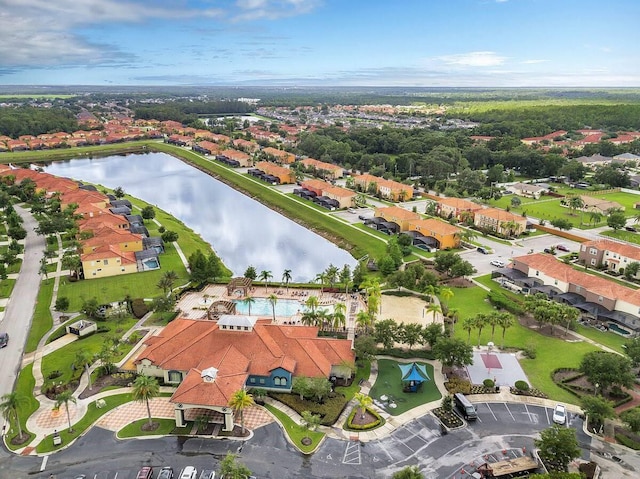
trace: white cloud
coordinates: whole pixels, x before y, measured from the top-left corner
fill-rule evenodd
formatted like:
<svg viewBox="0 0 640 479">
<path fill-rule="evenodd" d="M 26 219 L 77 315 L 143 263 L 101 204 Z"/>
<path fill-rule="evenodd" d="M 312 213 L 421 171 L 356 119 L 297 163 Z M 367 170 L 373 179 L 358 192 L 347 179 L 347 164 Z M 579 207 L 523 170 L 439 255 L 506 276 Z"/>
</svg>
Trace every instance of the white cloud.
<svg viewBox="0 0 640 479">
<path fill-rule="evenodd" d="M 456 54 L 437 57 L 436 59 L 441 61 L 448 65 L 479 67 L 488 67 L 502 65 L 505 61 L 507 57 L 500 56 L 494 52 L 488 51 L 479 51 L 475 52 L 472 52 L 460 54 Z"/>
<path fill-rule="evenodd" d="M 540 59 L 528 59 L 530 60 L 525 60 L 519 63 L 526 64 L 536 64 L 548 62 L 550 60 Z"/>
<path fill-rule="evenodd" d="M 240 9 L 240 13 L 235 16 L 235 21 L 251 21 L 261 19 L 268 19 L 272 20 L 278 18 L 294 16 L 305 14 L 311 12 L 324 2 L 321 0 L 236 0 L 236 6 Z"/>
</svg>

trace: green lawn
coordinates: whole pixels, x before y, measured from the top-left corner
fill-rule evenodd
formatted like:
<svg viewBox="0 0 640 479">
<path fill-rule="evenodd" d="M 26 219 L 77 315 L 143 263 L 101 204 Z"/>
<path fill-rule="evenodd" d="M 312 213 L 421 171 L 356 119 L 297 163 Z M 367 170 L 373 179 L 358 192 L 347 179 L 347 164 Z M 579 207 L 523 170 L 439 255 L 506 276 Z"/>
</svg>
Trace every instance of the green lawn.
<svg viewBox="0 0 640 479">
<path fill-rule="evenodd" d="M 24 352 L 29 353 L 35 351 L 41 338 L 53 327 L 53 320 L 49 308 L 52 298 L 53 293 L 54 279 L 49 279 L 41 281 L 36 303 L 31 328 L 27 340 Z"/>
<path fill-rule="evenodd" d="M 158 418 L 152 418 L 152 422 L 160 424 L 158 428 L 152 431 L 146 431 L 142 429 L 142 426 L 148 423 L 148 418 L 144 418 L 133 422 L 124 427 L 117 432 L 116 435 L 119 439 L 125 438 L 129 438 L 145 436 L 152 436 L 156 435 L 161 436 L 165 436 L 171 434 L 176 427 L 176 423 L 174 419 Z"/>
<path fill-rule="evenodd" d="M 318 431 L 306 431 L 302 426 L 298 425 L 287 415 L 271 405 L 266 404 L 264 407 L 277 418 L 277 419 L 281 424 L 285 432 L 293 444 L 304 453 L 310 453 L 315 450 L 325 434 Z M 309 437 L 312 441 L 310 445 L 306 446 L 301 442 L 304 437 Z"/>
<path fill-rule="evenodd" d="M 523 327 L 517 322 L 505 331 L 504 347 L 520 351 L 533 345 L 537 355 L 536 359 L 524 359 L 520 362 L 532 386 L 543 391 L 553 399 L 572 403 L 576 401 L 575 397 L 555 384 L 551 378 L 551 372 L 557 368 L 566 367 L 578 367 L 583 356 L 588 352 L 594 351 L 599 348 L 588 343 L 567 343 L 559 337 L 549 337 L 541 335 L 537 331 Z M 474 346 L 478 344 L 478 332 L 475 328 L 470 334 L 461 327 L 464 318 L 493 311 L 493 307 L 485 301 L 486 291 L 479 287 L 461 289 L 454 289 L 454 296 L 450 301 L 450 308 L 458 308 L 460 312 L 460 320 L 456 323 L 455 336 L 470 342 Z M 502 328 L 497 328 L 492 336 L 491 328 L 484 327 L 480 336 L 480 344 L 485 345 L 490 341 L 502 346 Z M 487 275 L 475 279 L 509 296 L 520 297 L 500 288 L 498 284 L 491 281 Z M 608 340 L 614 343 L 618 339 L 614 338 Z"/>
<path fill-rule="evenodd" d="M 432 366 L 428 363 L 418 362 L 424 365 L 431 380 L 424 382 L 421 389 L 416 393 L 407 393 L 402 391 L 401 372 L 397 361 L 385 359 L 378 359 L 378 373 L 376 381 L 368 395 L 377 400 L 383 395 L 393 399 L 397 406 L 395 409 L 390 408 L 386 409 L 388 413 L 395 416 L 426 403 L 440 399 L 442 395 L 435 384 L 433 380 L 434 375 Z"/>
<path fill-rule="evenodd" d="M 623 230 L 607 230 L 600 233 L 602 235 L 607 236 L 629 242 L 631 243 L 640 245 L 640 234 L 630 232 Z"/>
<path fill-rule="evenodd" d="M 6 279 L 0 281 L 0 298 L 8 298 L 10 297 L 16 282 L 16 280 L 14 279 Z"/>
<path fill-rule="evenodd" d="M 47 355 L 42 358 L 42 373 L 46 384 L 48 376 L 54 371 L 58 371 L 63 374 L 54 380 L 66 384 L 70 380 L 73 374 L 72 366 L 75 361 L 76 355 L 79 350 L 83 350 L 90 355 L 97 354 L 100 350 L 105 340 L 111 332 L 118 330 L 126 331 L 136 323 L 136 318 L 128 318 L 123 320 L 121 325 L 118 325 L 114 319 L 98 322 L 99 327 L 103 326 L 108 328 L 110 332 L 99 333 L 95 333 L 87 337 L 81 338 Z M 125 353 L 131 349 L 131 345 L 121 343 L 118 347 L 119 356 L 124 356 Z M 114 362 L 118 361 L 117 357 Z"/>
<path fill-rule="evenodd" d="M 468 288 L 451 288 L 454 295 L 449 301 L 449 309 L 458 309 L 459 315 L 458 326 L 465 318 L 474 316 L 480 313 L 491 313 L 494 309 L 487 299 L 487 291 L 479 287 L 470 287 Z"/>
<path fill-rule="evenodd" d="M 175 286 L 187 283 L 189 280 L 187 272 L 173 244 L 166 244 L 165 253 L 159 256 L 161 266 L 160 270 L 135 273 L 109 277 L 71 282 L 65 277 L 61 279 L 58 293 L 58 297 L 67 297 L 70 301 L 69 311 L 80 311 L 84 300 L 95 298 L 101 304 L 124 300 L 127 295 L 133 298 L 152 298 L 158 296 L 163 292 L 156 285 L 164 273 L 171 270 L 175 271 L 178 276 Z"/>
<path fill-rule="evenodd" d="M 598 343 L 608 347 L 620 353 L 624 354 L 624 349 L 622 346 L 626 343 L 627 339 L 620 335 L 613 332 L 603 331 L 588 326 L 578 325 L 576 332 Z"/>
<path fill-rule="evenodd" d="M 6 443 L 11 450 L 15 450 L 22 447 L 32 440 L 35 435 L 26 429 L 26 423 L 28 418 L 38 409 L 40 404 L 35 398 L 33 394 L 33 390 L 35 386 L 35 380 L 32 373 L 33 365 L 31 364 L 21 370 L 17 378 L 14 390 L 21 399 L 22 403 L 18 410 L 22 432 L 30 435 L 29 441 L 19 446 L 12 446 L 10 439 L 18 435 L 18 428 L 13 420 L 9 423 Z"/>
</svg>

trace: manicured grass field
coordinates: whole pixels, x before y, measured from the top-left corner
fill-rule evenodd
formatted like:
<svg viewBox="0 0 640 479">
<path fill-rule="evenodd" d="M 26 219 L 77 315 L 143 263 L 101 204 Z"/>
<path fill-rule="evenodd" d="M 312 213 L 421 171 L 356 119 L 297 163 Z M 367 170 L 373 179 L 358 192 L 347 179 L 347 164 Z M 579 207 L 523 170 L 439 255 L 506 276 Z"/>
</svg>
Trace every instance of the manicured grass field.
<svg viewBox="0 0 640 479">
<path fill-rule="evenodd" d="M 298 425 L 287 415 L 271 405 L 266 404 L 264 407 L 272 414 L 276 417 L 281 424 L 285 432 L 293 443 L 304 453 L 309 453 L 313 452 L 324 437 L 324 433 L 317 431 L 306 431 L 302 426 Z M 304 437 L 309 437 L 312 441 L 310 445 L 306 446 L 301 442 Z"/>
<path fill-rule="evenodd" d="M 630 232 L 623 230 L 608 230 L 600 233 L 602 235 L 607 236 L 629 242 L 635 244 L 640 244 L 640 234 Z"/>
<path fill-rule="evenodd" d="M 173 244 L 165 244 L 165 253 L 159 256 L 161 266 L 160 270 L 135 273 L 96 279 L 86 279 L 81 281 L 71 282 L 65 277 L 61 279 L 58 293 L 58 297 L 67 297 L 70 302 L 69 311 L 80 311 L 83 301 L 95 298 L 101 304 L 124 300 L 127 295 L 133 298 L 152 298 L 161 295 L 163 291 L 156 286 L 164 272 L 174 270 L 178 276 L 175 286 L 186 284 L 189 280 L 186 270 Z"/>
<path fill-rule="evenodd" d="M 533 346 L 537 355 L 535 359 L 522 359 L 520 362 L 532 386 L 541 390 L 554 399 L 571 403 L 577 402 L 575 397 L 555 384 L 551 378 L 552 370 L 563 367 L 578 367 L 583 356 L 588 352 L 599 349 L 588 343 L 570 343 L 563 340 L 561 336 L 549 337 L 540 334 L 535 330 L 524 327 L 517 322 L 505 331 L 504 346 L 509 349 L 520 350 Z M 454 289 L 455 296 L 450 300 L 450 308 L 458 308 L 460 312 L 460 318 L 455 328 L 455 336 L 470 342 L 475 347 L 478 343 L 478 329 L 473 329 L 470 334 L 461 327 L 464 318 L 493 311 L 493 307 L 487 302 L 482 301 L 486 295 L 486 291 L 479 287 L 461 289 Z M 502 345 L 502 328 L 496 328 L 493 336 L 490 327 L 485 327 L 480 335 L 479 344 L 484 345 L 491 341 L 500 346 Z M 491 281 L 486 281 L 486 277 L 481 277 L 481 282 L 491 286 Z M 503 293 L 508 293 L 496 284 L 495 289 Z"/>
<path fill-rule="evenodd" d="M 10 297 L 16 282 L 16 281 L 17 280 L 8 278 L 0 281 L 0 298 L 8 298 Z"/>
<path fill-rule="evenodd" d="M 148 418 L 140 419 L 131 423 L 119 430 L 115 435 L 119 438 L 131 438 L 145 436 L 165 436 L 171 434 L 176 427 L 176 423 L 174 419 L 158 418 L 152 418 L 152 422 L 160 424 L 158 428 L 152 431 L 146 431 L 142 429 L 142 426 L 148 423 Z"/>
<path fill-rule="evenodd" d="M 90 356 L 99 352 L 103 344 L 110 333 L 119 330 L 125 331 L 132 327 L 136 322 L 136 318 L 125 318 L 119 326 L 114 319 L 103 321 L 98 323 L 99 327 L 107 327 L 110 332 L 99 333 L 95 333 L 91 335 L 77 340 L 43 357 L 41 367 L 43 376 L 46 382 L 49 375 L 56 370 L 63 374 L 54 380 L 66 384 L 71 379 L 73 372 L 72 365 L 74 364 L 77 352 L 82 350 Z M 120 357 L 127 351 L 131 349 L 131 345 L 121 343 L 118 347 Z"/>
<path fill-rule="evenodd" d="M 419 391 L 415 393 L 403 392 L 401 378 L 401 371 L 397 361 L 386 359 L 378 359 L 378 374 L 375 383 L 371 389 L 369 396 L 378 400 L 383 394 L 392 399 L 397 406 L 395 409 L 389 408 L 385 410 L 392 415 L 398 415 L 423 404 L 438 400 L 443 396 L 433 381 L 433 368 L 430 363 L 418 362 L 424 365 L 431 380 L 425 381 Z"/>
<path fill-rule="evenodd" d="M 54 279 L 48 279 L 41 281 L 31 326 L 24 351 L 28 353 L 35 351 L 41 338 L 53 327 L 53 320 L 49 308 L 53 293 Z"/>
<path fill-rule="evenodd" d="M 18 410 L 21 427 L 23 432 L 30 435 L 29 440 L 24 444 L 17 446 L 11 445 L 10 439 L 18 435 L 18 429 L 13 419 L 7 427 L 7 439 L 6 443 L 11 450 L 15 450 L 21 448 L 36 436 L 25 428 L 27 420 L 39 407 L 40 403 L 35 399 L 33 391 L 35 385 L 35 381 L 32 370 L 34 365 L 30 364 L 22 369 L 18 375 L 15 385 L 14 391 L 18 394 L 21 404 Z"/>
</svg>

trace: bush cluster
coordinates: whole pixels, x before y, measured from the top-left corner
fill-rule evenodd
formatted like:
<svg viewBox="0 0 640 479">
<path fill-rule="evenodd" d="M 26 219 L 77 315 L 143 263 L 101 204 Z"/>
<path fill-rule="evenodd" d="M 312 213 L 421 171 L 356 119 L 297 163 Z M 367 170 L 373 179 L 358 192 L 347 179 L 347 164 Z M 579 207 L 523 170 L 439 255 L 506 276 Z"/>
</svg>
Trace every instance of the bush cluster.
<svg viewBox="0 0 640 479">
<path fill-rule="evenodd" d="M 345 396 L 341 394 L 337 394 L 333 397 L 326 398 L 324 402 L 320 403 L 306 399 L 300 400 L 299 396 L 295 394 L 280 393 L 270 392 L 269 395 L 275 399 L 290 407 L 300 414 L 304 411 L 308 411 L 312 413 L 320 416 L 321 420 L 320 424 L 326 426 L 330 426 L 335 423 L 346 406 L 347 402 Z"/>
<path fill-rule="evenodd" d="M 470 382 L 466 380 L 454 377 L 449 380 L 449 381 L 444 384 L 448 392 L 453 395 L 453 394 L 457 393 L 470 394 L 472 387 Z"/>
<path fill-rule="evenodd" d="M 524 313 L 524 309 L 520 304 L 504 295 L 501 291 L 493 291 L 493 290 L 488 293 L 487 297 L 492 305 L 500 309 L 503 309 L 511 313 L 516 315 L 520 315 Z"/>
<path fill-rule="evenodd" d="M 519 380 L 515 382 L 515 387 L 519 390 L 524 391 L 528 391 L 530 388 L 527 382 L 522 380 Z"/>
<path fill-rule="evenodd" d="M 132 313 L 136 318 L 140 319 L 146 315 L 149 311 L 148 307 L 142 298 L 137 298 L 132 301 Z"/>
</svg>

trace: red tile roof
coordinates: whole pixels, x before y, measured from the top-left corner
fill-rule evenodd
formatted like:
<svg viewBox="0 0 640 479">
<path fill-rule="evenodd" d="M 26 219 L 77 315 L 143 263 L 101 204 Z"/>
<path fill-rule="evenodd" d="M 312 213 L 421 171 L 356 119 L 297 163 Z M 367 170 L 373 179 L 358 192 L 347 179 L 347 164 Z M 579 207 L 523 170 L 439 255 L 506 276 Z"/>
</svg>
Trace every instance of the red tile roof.
<svg viewBox="0 0 640 479">
<path fill-rule="evenodd" d="M 632 259 L 640 261 L 640 248 L 627 243 L 621 243 L 609 240 L 602 239 L 600 240 L 594 240 L 583 242 L 581 246 L 588 248 L 592 247 L 602 251 L 610 251 L 626 257 Z"/>
</svg>

